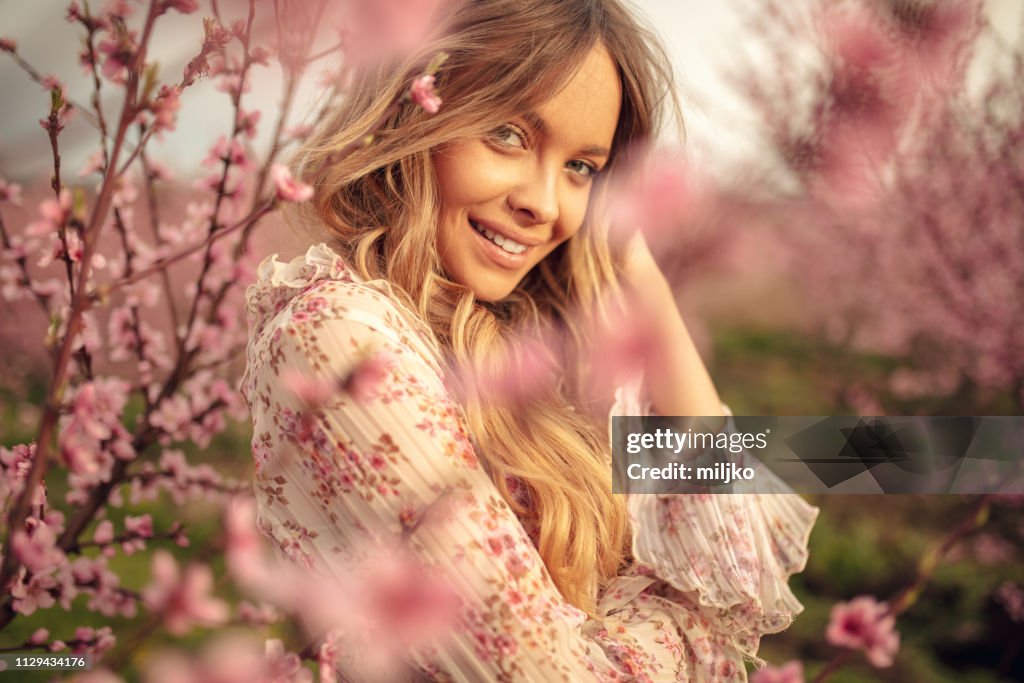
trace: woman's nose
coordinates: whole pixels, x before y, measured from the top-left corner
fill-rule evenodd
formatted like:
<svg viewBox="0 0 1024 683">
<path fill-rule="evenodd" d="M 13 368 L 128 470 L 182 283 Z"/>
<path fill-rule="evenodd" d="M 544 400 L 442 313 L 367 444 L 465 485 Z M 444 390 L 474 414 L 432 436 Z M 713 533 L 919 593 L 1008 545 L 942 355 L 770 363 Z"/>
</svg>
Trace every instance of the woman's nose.
<svg viewBox="0 0 1024 683">
<path fill-rule="evenodd" d="M 558 190 L 558 175 L 556 171 L 534 168 L 509 192 L 507 201 L 517 223 L 523 226 L 552 223 L 559 217 Z"/>
</svg>

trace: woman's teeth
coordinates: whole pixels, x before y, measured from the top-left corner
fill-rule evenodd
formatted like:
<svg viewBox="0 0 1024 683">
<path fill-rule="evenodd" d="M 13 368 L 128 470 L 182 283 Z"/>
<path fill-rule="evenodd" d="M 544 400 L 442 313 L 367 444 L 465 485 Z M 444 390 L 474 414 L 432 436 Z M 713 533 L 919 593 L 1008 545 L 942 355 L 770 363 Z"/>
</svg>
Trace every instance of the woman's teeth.
<svg viewBox="0 0 1024 683">
<path fill-rule="evenodd" d="M 484 228 L 470 219 L 471 226 L 477 231 L 482 234 L 488 239 L 499 246 L 505 251 L 514 254 L 519 254 L 525 252 L 528 247 L 502 235 L 493 232 Z"/>
</svg>

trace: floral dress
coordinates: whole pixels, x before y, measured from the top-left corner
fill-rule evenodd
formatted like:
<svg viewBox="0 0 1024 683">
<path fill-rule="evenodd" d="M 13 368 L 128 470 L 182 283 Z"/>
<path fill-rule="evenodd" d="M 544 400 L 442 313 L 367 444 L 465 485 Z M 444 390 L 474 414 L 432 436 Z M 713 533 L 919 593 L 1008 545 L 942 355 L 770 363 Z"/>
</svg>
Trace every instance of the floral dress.
<svg viewBox="0 0 1024 683">
<path fill-rule="evenodd" d="M 242 392 L 252 412 L 259 526 L 281 555 L 313 570 L 329 573 L 346 551 L 380 530 L 398 536 L 442 495 L 455 491 L 460 505 L 448 507 L 455 519 L 442 526 L 417 528 L 417 548 L 429 561 L 472 588 L 461 627 L 444 646 L 410 654 L 424 679 L 454 681 L 746 681 L 745 658 L 763 667 L 757 653 L 761 634 L 783 631 L 803 608 L 786 583 L 789 576 L 806 566 L 808 536 L 819 511 L 779 483 L 778 494 L 702 495 L 629 495 L 628 506 L 632 528 L 634 564 L 598 595 L 599 619 L 592 619 L 562 598 L 535 547 L 536 533 L 506 505 L 477 456 L 462 411 L 444 382 L 438 351 L 425 325 L 394 298 L 386 281 L 363 281 L 323 242 L 287 263 L 272 255 L 261 263 L 246 296 L 250 333 Z M 288 388 L 287 373 L 328 380 L 345 377 L 371 353 L 390 353 L 390 367 L 370 398 L 360 401 L 340 391 L 299 428 L 303 404 Z M 638 414 L 637 392 L 619 389 L 612 414 Z"/>
</svg>

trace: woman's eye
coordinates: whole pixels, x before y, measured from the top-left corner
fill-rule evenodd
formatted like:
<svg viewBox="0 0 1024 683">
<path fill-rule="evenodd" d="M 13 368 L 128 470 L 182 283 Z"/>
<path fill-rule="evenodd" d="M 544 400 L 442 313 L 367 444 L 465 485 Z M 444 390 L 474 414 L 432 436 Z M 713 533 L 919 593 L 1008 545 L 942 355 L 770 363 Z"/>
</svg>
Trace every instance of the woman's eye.
<svg viewBox="0 0 1024 683">
<path fill-rule="evenodd" d="M 491 138 L 499 144 L 506 147 L 523 148 L 526 146 L 525 135 L 515 127 L 506 125 L 497 129 L 491 134 Z"/>
<path fill-rule="evenodd" d="M 599 174 L 599 170 L 593 165 L 587 162 L 580 160 L 575 160 L 568 162 L 567 167 L 573 172 L 586 178 L 591 178 Z"/>
</svg>

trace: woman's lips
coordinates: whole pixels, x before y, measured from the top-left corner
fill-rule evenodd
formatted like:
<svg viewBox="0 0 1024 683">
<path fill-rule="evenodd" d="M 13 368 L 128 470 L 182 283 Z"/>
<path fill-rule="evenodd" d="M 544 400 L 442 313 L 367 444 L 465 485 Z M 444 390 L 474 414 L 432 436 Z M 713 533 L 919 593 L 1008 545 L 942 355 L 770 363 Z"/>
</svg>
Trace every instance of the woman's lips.
<svg viewBox="0 0 1024 683">
<path fill-rule="evenodd" d="M 475 225 L 480 225 L 474 219 L 468 219 L 467 224 L 478 242 L 484 255 L 492 262 L 505 269 L 517 269 L 522 267 L 527 261 L 533 247 L 525 245 L 526 249 L 519 253 L 512 253 L 507 251 L 480 232 Z"/>
</svg>

